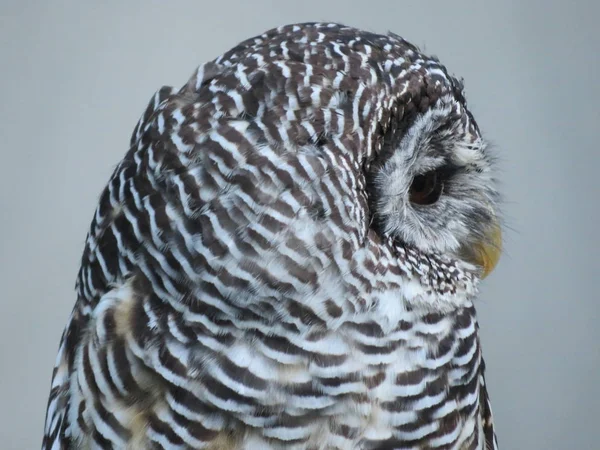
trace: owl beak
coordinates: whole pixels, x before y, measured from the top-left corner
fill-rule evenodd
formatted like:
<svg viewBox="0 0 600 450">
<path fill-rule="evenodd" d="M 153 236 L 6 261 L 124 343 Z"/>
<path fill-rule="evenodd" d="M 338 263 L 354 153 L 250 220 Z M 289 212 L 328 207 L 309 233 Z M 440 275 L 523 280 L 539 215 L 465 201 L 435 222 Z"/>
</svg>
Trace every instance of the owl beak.
<svg viewBox="0 0 600 450">
<path fill-rule="evenodd" d="M 472 247 L 470 253 L 472 257 L 471 261 L 482 268 L 482 279 L 488 276 L 493 270 L 497 264 L 502 251 L 502 234 L 501 229 L 498 223 L 494 223 L 487 236 Z"/>
</svg>

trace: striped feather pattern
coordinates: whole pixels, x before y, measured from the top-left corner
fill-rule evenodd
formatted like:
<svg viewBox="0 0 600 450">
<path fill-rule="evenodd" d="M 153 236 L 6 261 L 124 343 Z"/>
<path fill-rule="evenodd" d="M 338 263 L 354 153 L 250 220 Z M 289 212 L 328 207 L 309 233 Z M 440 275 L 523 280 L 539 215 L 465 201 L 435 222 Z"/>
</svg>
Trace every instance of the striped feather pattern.
<svg viewBox="0 0 600 450">
<path fill-rule="evenodd" d="M 366 174 L 382 154 L 383 134 L 408 128 L 417 116 L 443 98 L 464 109 L 460 84 L 437 62 L 397 36 L 381 36 L 334 24 L 304 24 L 281 27 L 249 40 L 199 68 L 180 90 L 164 87 L 155 94 L 132 134 L 130 150 L 116 169 L 100 199 L 87 239 L 77 282 L 77 301 L 62 338 L 50 390 L 43 449 L 369 449 L 493 449 L 495 445 L 473 304 L 478 279 L 471 266 L 443 255 L 427 254 L 374 230 Z M 477 134 L 474 123 L 465 119 L 462 124 Z"/>
</svg>

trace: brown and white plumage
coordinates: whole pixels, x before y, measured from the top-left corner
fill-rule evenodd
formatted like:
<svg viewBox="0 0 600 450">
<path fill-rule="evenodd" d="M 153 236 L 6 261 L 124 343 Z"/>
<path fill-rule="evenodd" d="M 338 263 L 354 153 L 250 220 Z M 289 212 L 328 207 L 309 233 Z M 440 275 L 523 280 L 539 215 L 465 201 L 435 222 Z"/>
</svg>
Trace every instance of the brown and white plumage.
<svg viewBox="0 0 600 450">
<path fill-rule="evenodd" d="M 156 93 L 134 131 L 129 152 L 116 169 L 102 195 L 88 235 L 77 282 L 77 301 L 61 342 L 48 407 L 43 448 L 286 449 L 496 449 L 473 303 L 479 278 L 495 261 L 496 197 L 490 158 L 463 95 L 462 86 L 442 65 L 396 35 L 382 36 L 335 24 L 304 24 L 281 27 L 245 42 L 199 69 L 180 90 L 165 87 Z"/>
</svg>

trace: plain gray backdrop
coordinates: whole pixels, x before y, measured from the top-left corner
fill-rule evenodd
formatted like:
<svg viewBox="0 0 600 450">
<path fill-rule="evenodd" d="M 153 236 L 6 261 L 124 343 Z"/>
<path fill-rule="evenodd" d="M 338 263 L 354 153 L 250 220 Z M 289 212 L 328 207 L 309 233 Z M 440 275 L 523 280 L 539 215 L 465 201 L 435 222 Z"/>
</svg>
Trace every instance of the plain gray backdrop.
<svg viewBox="0 0 600 450">
<path fill-rule="evenodd" d="M 336 21 L 378 32 L 394 31 L 441 59 L 451 72 L 464 77 L 470 108 L 500 157 L 502 188 L 506 198 L 505 252 L 496 271 L 484 281 L 478 306 L 489 385 L 501 449 L 599 449 L 600 388 L 599 243 L 598 133 L 600 120 L 600 34 L 597 30 L 600 11 L 597 1 L 561 1 L 443 2 L 389 0 L 219 1 L 32 2 L 2 1 L 0 5 L 0 264 L 0 448 L 9 450 L 39 448 L 51 374 L 61 332 L 75 300 L 73 287 L 86 234 L 100 192 L 116 164 L 127 150 L 130 133 L 152 94 L 163 84 L 182 86 L 198 64 L 216 57 L 244 39 L 281 24 L 317 20 Z"/>
</svg>

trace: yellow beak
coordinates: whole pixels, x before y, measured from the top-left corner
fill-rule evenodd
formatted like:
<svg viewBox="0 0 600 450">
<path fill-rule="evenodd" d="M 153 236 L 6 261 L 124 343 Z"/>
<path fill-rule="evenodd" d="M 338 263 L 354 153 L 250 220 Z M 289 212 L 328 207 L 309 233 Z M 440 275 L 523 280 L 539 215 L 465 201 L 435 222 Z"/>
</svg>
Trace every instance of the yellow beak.
<svg viewBox="0 0 600 450">
<path fill-rule="evenodd" d="M 483 268 L 482 279 L 488 276 L 493 270 L 497 264 L 502 251 L 502 233 L 499 224 L 495 224 L 488 235 L 487 238 L 474 245 L 470 252 L 471 257 L 470 261 Z"/>
</svg>

